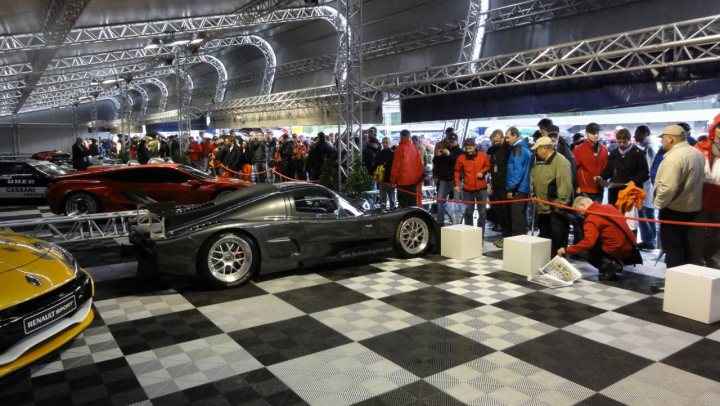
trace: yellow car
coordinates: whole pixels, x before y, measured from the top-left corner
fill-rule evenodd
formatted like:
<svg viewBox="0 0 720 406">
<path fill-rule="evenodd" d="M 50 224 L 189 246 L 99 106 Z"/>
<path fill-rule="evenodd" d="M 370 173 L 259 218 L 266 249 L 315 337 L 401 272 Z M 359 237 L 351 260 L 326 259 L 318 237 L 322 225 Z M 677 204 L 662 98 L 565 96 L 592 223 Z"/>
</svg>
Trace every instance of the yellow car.
<svg viewBox="0 0 720 406">
<path fill-rule="evenodd" d="M 91 308 L 94 288 L 90 275 L 80 268 L 72 255 L 57 245 L 12 233 L 0 231 L 0 377 L 24 367 L 53 351 L 74 338 L 92 322 L 94 314 Z"/>
</svg>

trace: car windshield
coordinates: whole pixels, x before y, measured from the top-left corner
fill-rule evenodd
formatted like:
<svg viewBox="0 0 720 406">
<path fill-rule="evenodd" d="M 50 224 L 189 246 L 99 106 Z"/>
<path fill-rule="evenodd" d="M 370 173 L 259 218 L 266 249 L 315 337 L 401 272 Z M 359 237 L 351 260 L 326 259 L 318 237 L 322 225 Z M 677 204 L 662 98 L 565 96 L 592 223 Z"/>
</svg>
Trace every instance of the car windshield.
<svg viewBox="0 0 720 406">
<path fill-rule="evenodd" d="M 44 161 L 38 161 L 36 162 L 32 162 L 30 163 L 34 168 L 47 175 L 50 176 L 65 174 L 68 173 L 64 169 L 50 162 Z"/>
<path fill-rule="evenodd" d="M 213 179 L 215 178 L 208 174 L 197 169 L 191 167 L 187 165 L 180 165 L 179 168 L 180 169 L 196 177 L 204 179 Z"/>
<path fill-rule="evenodd" d="M 358 206 L 350 202 L 339 196 L 338 195 L 338 199 L 341 207 L 344 211 L 346 215 L 353 217 L 357 217 L 364 214 L 364 210 Z"/>
</svg>

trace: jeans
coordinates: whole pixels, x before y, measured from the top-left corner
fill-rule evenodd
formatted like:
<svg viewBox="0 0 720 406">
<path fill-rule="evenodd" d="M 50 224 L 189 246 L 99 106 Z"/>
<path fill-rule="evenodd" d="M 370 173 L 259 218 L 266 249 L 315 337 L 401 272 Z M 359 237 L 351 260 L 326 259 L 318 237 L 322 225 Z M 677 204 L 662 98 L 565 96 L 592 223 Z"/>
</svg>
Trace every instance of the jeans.
<svg viewBox="0 0 720 406">
<path fill-rule="evenodd" d="M 389 202 L 389 208 L 393 210 L 396 206 L 395 191 L 391 186 L 381 183 L 379 185 L 379 193 L 380 203 L 383 209 L 387 206 L 385 204 Z"/>
<path fill-rule="evenodd" d="M 267 163 L 263 161 L 259 162 L 255 162 L 254 165 L 254 171 L 257 175 L 256 176 L 256 182 L 259 183 L 263 183 L 267 182 L 267 173 L 265 172 L 267 169 Z"/>
<path fill-rule="evenodd" d="M 439 180 L 437 184 L 437 198 L 442 199 L 448 199 L 452 190 L 454 186 L 454 181 Z M 444 217 L 448 206 L 448 202 L 443 202 L 437 201 L 437 210 L 436 217 L 438 224 L 443 225 L 444 223 Z"/>
<path fill-rule="evenodd" d="M 488 199 L 487 189 L 483 189 L 476 191 L 472 191 L 462 190 L 462 200 L 469 202 L 475 201 L 484 203 L 472 204 L 467 204 L 465 208 L 464 219 L 464 224 L 468 225 L 472 225 L 473 215 L 476 205 L 478 210 L 478 215 L 477 226 L 484 229 L 486 218 L 487 204 L 485 203 Z"/>
<path fill-rule="evenodd" d="M 688 236 L 691 227 L 686 226 L 669 224 L 661 224 L 660 231 L 660 237 L 662 248 L 665 254 L 665 261 L 667 268 L 683 265 L 691 262 L 691 253 L 690 242 Z M 669 209 L 660 209 L 659 214 L 659 219 L 686 222 L 692 222 L 699 212 L 681 212 Z"/>
<path fill-rule="evenodd" d="M 641 239 L 643 243 L 656 244 L 657 230 L 657 225 L 656 223 L 640 221 L 639 226 Z M 643 206 L 638 212 L 638 217 L 648 219 L 655 220 L 655 210 L 651 207 L 647 207 Z"/>
</svg>

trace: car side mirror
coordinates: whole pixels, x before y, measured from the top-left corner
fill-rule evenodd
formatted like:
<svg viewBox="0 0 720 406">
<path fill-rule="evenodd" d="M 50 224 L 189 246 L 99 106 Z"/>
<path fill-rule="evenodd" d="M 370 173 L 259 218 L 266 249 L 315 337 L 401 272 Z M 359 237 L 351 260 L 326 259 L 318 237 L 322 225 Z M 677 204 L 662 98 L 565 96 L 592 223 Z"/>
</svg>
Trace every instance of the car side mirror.
<svg viewBox="0 0 720 406">
<path fill-rule="evenodd" d="M 191 179 L 186 182 L 192 187 L 195 188 L 202 186 L 202 182 L 195 179 Z"/>
</svg>

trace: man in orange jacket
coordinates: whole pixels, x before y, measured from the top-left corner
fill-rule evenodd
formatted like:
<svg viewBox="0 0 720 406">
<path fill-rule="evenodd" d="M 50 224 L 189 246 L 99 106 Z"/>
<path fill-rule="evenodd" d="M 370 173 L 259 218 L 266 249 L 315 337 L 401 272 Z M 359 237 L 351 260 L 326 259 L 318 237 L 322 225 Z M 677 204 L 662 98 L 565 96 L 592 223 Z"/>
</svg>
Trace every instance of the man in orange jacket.
<svg viewBox="0 0 720 406">
<path fill-rule="evenodd" d="M 586 214 L 583 226 L 584 236 L 583 240 L 566 248 L 562 247 L 557 250 L 557 254 L 561 256 L 566 254 L 573 255 L 582 254 L 589 263 L 599 270 L 601 280 L 612 279 L 616 273 L 621 272 L 624 265 L 642 263 L 641 258 L 635 256 L 635 249 L 636 241 L 634 233 L 630 230 L 624 218 L 615 216 L 622 216 L 621 212 L 613 206 L 594 202 L 589 198 L 581 196 L 575 199 L 573 207 Z"/>
<path fill-rule="evenodd" d="M 455 191 L 459 192 L 462 179 L 462 200 L 478 202 L 478 215 L 477 226 L 484 229 L 487 209 L 486 204 L 488 199 L 486 175 L 491 167 L 488 156 L 483 152 L 477 150 L 474 138 L 469 138 L 464 141 L 464 146 L 465 152 L 458 157 L 455 166 Z M 475 204 L 467 204 L 464 216 L 464 223 L 467 225 L 472 225 Z"/>
<path fill-rule="evenodd" d="M 404 207 L 417 206 L 418 185 L 424 174 L 424 169 L 419 151 L 411 141 L 411 135 L 409 130 L 403 129 L 400 134 L 400 142 L 394 154 L 393 162 L 390 175 L 390 182 L 398 188 L 398 207 Z"/>
</svg>

